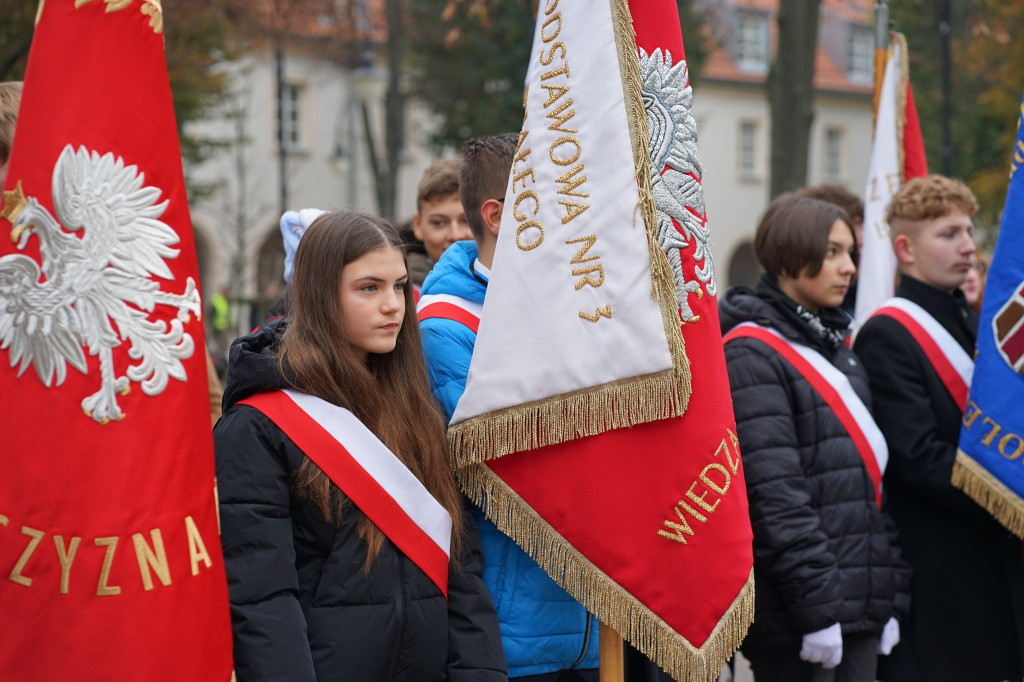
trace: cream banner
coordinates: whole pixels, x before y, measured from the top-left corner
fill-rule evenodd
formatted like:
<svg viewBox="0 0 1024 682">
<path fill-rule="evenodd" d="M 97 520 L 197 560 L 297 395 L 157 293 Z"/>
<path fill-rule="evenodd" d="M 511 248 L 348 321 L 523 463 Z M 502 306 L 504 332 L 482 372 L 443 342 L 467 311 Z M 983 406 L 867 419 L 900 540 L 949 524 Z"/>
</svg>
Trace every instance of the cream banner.
<svg viewBox="0 0 1024 682">
<path fill-rule="evenodd" d="M 899 120 L 898 112 L 902 111 L 899 94 L 906 92 L 905 67 L 902 63 L 903 44 L 898 40 L 893 43 L 885 69 L 879 102 L 868 179 L 865 193 L 863 246 L 860 255 L 855 312 L 856 326 L 860 327 L 875 310 L 894 295 L 897 260 L 890 239 L 889 227 L 885 219 L 886 210 L 894 194 L 900 189 L 903 163 L 901 158 L 903 121 Z"/>
<path fill-rule="evenodd" d="M 540 6 L 527 85 L 526 116 L 506 193 L 498 242 L 466 390 L 452 418 L 455 443 L 461 430 L 491 430 L 486 446 L 466 455 L 483 459 L 682 413 L 690 390 L 670 269 L 645 225 L 642 195 L 650 202 L 646 120 L 638 90 L 629 91 L 629 69 L 640 78 L 633 44 L 620 58 L 610 3 L 549 2 Z M 636 168 L 641 168 L 641 180 L 649 189 L 638 188 Z M 635 146 L 630 133 L 642 139 L 644 144 Z"/>
</svg>

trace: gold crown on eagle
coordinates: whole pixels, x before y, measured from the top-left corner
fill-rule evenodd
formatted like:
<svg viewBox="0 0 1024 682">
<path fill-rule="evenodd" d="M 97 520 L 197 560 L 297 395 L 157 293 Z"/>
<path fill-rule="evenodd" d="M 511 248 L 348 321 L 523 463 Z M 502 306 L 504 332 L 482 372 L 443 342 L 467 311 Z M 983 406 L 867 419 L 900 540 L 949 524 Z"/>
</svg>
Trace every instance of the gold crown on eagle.
<svg viewBox="0 0 1024 682">
<path fill-rule="evenodd" d="M 0 217 L 14 223 L 27 204 L 27 200 L 23 191 L 20 179 L 13 190 L 3 192 L 3 207 L 0 211 Z"/>
</svg>

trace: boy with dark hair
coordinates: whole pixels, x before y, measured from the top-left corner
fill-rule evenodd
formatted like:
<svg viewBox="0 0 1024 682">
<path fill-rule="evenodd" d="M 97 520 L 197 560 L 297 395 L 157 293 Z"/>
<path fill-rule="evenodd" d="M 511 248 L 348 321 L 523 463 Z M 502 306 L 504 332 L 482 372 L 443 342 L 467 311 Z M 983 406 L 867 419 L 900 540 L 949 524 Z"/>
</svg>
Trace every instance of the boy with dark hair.
<svg viewBox="0 0 1024 682">
<path fill-rule="evenodd" d="M 22 90 L 22 83 L 18 81 L 0 83 L 0 189 L 4 187 L 14 137 L 15 127 L 19 109 Z"/>
<path fill-rule="evenodd" d="M 899 529 L 899 544 L 913 569 L 910 616 L 902 626 L 901 644 L 879 664 L 880 677 L 888 682 L 926 680 L 983 682 L 1021 678 L 1024 673 L 1024 570 L 1020 541 L 950 483 L 973 364 L 978 319 L 958 287 L 966 278 L 975 250 L 971 217 L 979 207 L 971 191 L 960 181 L 936 175 L 907 181 L 893 198 L 886 214 L 900 275 L 896 294 L 863 325 L 853 346 L 869 374 L 875 419 L 887 439 L 890 458 L 884 481 L 892 515 Z"/>
<path fill-rule="evenodd" d="M 451 160 L 436 160 L 426 168 L 418 186 L 417 211 L 412 218 L 412 226 L 415 237 L 423 243 L 431 262 L 436 263 L 447 248 L 457 241 L 470 239 L 472 235 L 466 221 L 466 215 L 459 198 L 459 162 Z"/>
<path fill-rule="evenodd" d="M 432 391 L 449 419 L 464 391 L 502 215 L 505 192 L 518 141 L 516 134 L 504 134 L 470 140 L 463 149 L 459 186 L 460 197 L 475 240 L 455 242 L 445 252 L 424 283 L 418 309 Z M 541 682 L 581 680 L 597 682 L 598 654 L 596 620 L 552 580 L 527 554 L 475 509 L 474 516 L 480 531 L 484 554 L 484 580 L 496 603 L 509 677 Z"/>
</svg>

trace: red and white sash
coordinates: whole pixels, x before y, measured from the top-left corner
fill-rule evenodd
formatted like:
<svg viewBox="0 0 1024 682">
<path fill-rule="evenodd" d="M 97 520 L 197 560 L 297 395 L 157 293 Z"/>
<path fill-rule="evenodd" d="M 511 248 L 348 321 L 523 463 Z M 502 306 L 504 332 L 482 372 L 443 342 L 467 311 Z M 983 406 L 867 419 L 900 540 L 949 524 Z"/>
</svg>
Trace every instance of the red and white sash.
<svg viewBox="0 0 1024 682">
<path fill-rule="evenodd" d="M 722 340 L 726 343 L 737 338 L 753 338 L 763 342 L 777 352 L 803 376 L 822 397 L 849 434 L 861 457 L 873 484 L 877 503 L 881 508 L 882 500 L 881 494 L 882 476 L 887 465 L 888 451 L 885 439 L 867 408 L 857 394 L 847 376 L 834 366 L 823 356 L 808 346 L 791 341 L 772 329 L 747 322 L 739 325 L 728 332 Z"/>
<path fill-rule="evenodd" d="M 417 305 L 417 314 L 420 322 L 432 318 L 439 318 L 452 320 L 461 323 L 477 334 L 478 331 L 483 304 L 466 299 L 458 296 L 446 294 L 430 294 L 421 296 Z"/>
<path fill-rule="evenodd" d="M 239 402 L 255 408 L 272 420 L 352 501 L 378 528 L 438 586 L 447 599 L 448 570 L 452 521 L 448 512 L 398 458 L 348 410 L 307 394 L 287 389 L 252 396 Z"/>
<path fill-rule="evenodd" d="M 909 331 L 929 360 L 947 390 L 962 412 L 965 409 L 974 366 L 973 360 L 970 356 L 938 321 L 920 306 L 906 298 L 894 297 L 884 303 L 872 315 L 886 315 L 896 320 Z"/>
</svg>

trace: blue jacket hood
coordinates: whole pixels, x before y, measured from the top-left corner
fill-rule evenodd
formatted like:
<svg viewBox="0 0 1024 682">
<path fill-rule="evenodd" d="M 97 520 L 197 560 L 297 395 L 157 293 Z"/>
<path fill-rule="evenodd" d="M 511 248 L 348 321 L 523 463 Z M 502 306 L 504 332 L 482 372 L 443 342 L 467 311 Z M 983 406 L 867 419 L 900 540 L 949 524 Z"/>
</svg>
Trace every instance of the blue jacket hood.
<svg viewBox="0 0 1024 682">
<path fill-rule="evenodd" d="M 442 294 L 456 295 L 474 302 L 483 302 L 487 287 L 475 278 L 467 275 L 473 262 L 478 258 L 479 250 L 474 240 L 457 241 L 446 249 L 425 280 L 421 290 L 421 295 Z"/>
<path fill-rule="evenodd" d="M 572 667 L 593 669 L 598 666 L 597 625 L 595 619 L 563 590 L 521 549 L 476 510 L 474 514 L 480 533 L 484 554 L 484 580 L 494 599 L 501 626 L 502 640 L 510 677 L 547 674 Z M 449 418 L 464 391 L 477 334 L 461 322 L 434 316 L 421 322 L 422 339 L 433 394 Z M 446 250 L 424 282 L 421 295 L 441 294 L 454 295 L 475 302 L 483 302 L 487 287 L 473 273 L 471 266 L 478 257 L 478 247 L 473 241 L 459 241 Z"/>
</svg>

